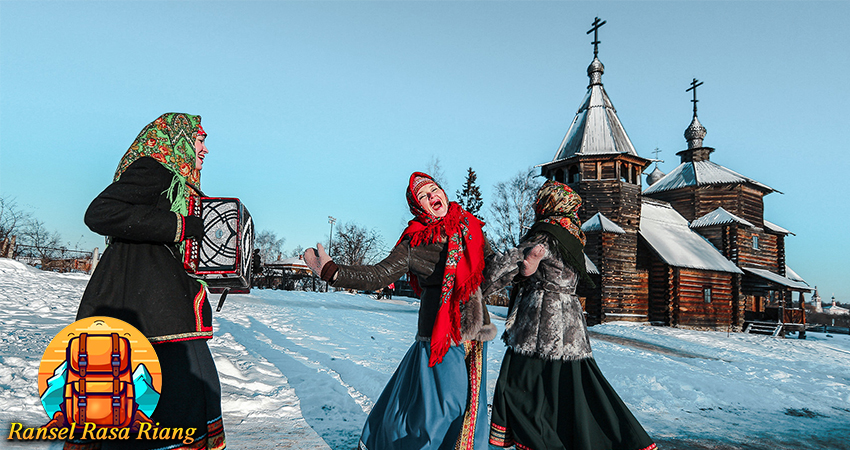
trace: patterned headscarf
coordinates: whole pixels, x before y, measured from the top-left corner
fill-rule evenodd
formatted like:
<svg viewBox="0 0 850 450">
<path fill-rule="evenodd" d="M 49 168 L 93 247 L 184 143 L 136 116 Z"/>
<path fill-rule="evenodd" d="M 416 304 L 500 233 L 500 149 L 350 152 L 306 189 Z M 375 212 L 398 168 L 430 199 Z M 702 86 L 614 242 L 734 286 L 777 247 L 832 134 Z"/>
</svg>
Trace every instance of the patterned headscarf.
<svg viewBox="0 0 850 450">
<path fill-rule="evenodd" d="M 144 127 L 122 158 L 116 171 L 113 181 L 117 181 L 128 167 L 141 157 L 152 157 L 173 173 L 174 178 L 168 192 L 172 205 L 171 210 L 186 216 L 188 210 L 188 201 L 187 183 L 200 190 L 200 171 L 196 169 L 194 142 L 199 133 L 207 134 L 200 127 L 201 116 L 178 113 L 166 113 Z"/>
<path fill-rule="evenodd" d="M 442 218 L 434 216 L 423 209 L 416 197 L 418 189 L 429 183 L 440 185 L 427 174 L 416 172 L 410 176 L 406 196 L 410 209 L 414 216 L 403 233 L 399 241 L 409 238 L 412 247 L 434 243 L 447 239 L 448 249 L 440 296 L 440 305 L 432 331 L 431 342 L 430 366 L 440 363 L 452 344 L 461 342 L 460 325 L 461 318 L 460 307 L 480 285 L 483 281 L 484 257 L 484 246 L 483 223 L 455 202 L 449 202 L 447 214 Z M 410 281 L 416 295 L 421 295 L 421 290 L 416 277 L 411 274 Z"/>
<path fill-rule="evenodd" d="M 564 262 L 575 270 L 580 279 L 584 280 L 589 286 L 594 286 L 594 282 L 587 274 L 584 254 L 585 236 L 581 229 L 581 224 L 577 212 L 582 202 L 581 197 L 566 185 L 552 180 L 547 180 L 538 191 L 535 206 L 536 221 L 522 241 L 524 241 L 539 233 L 547 233 L 556 239 L 558 251 Z"/>
<path fill-rule="evenodd" d="M 538 191 L 535 206 L 535 221 L 549 223 L 564 228 L 584 245 L 586 241 L 584 234 L 581 230 L 581 223 L 577 212 L 582 203 L 581 197 L 565 184 L 548 179 Z"/>
</svg>

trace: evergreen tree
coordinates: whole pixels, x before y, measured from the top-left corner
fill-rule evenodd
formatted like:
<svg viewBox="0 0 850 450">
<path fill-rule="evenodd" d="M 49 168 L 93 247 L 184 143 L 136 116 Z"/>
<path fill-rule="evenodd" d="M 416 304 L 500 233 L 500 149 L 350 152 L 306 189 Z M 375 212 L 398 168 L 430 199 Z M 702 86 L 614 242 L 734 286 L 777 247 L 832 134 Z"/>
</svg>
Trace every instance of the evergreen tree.
<svg viewBox="0 0 850 450">
<path fill-rule="evenodd" d="M 457 202 L 459 205 L 472 214 L 477 216 L 483 205 L 483 201 L 481 194 L 480 187 L 476 184 L 477 176 L 473 169 L 470 166 L 462 191 L 456 191 Z"/>
</svg>

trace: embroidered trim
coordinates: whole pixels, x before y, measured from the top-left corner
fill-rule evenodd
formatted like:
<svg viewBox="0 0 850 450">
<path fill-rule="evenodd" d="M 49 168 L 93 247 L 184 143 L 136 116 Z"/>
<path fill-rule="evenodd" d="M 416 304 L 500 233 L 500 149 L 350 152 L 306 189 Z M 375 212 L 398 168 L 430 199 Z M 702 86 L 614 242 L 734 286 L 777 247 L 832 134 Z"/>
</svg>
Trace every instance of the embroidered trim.
<svg viewBox="0 0 850 450">
<path fill-rule="evenodd" d="M 474 450 L 475 431 L 479 413 L 480 397 L 479 399 L 482 377 L 483 347 L 485 344 L 479 341 L 468 341 L 463 343 L 464 348 L 466 355 L 466 363 L 468 371 L 469 392 L 468 403 L 466 409 L 460 434 L 454 448 L 456 450 Z"/>
<path fill-rule="evenodd" d="M 180 242 L 183 240 L 184 232 L 184 218 L 180 213 L 174 212 L 176 216 L 177 220 L 177 225 L 174 242 Z"/>
<path fill-rule="evenodd" d="M 202 284 L 201 288 L 194 298 L 194 309 L 196 324 L 196 331 L 207 331 L 203 329 L 203 321 L 202 306 L 206 291 Z"/>
<path fill-rule="evenodd" d="M 173 342 L 197 339 L 209 339 L 213 337 L 213 333 L 210 331 L 208 332 L 195 332 L 183 333 L 147 338 L 151 343 L 156 343 Z"/>
<path fill-rule="evenodd" d="M 491 423 L 489 441 L 490 444 L 501 447 L 509 447 L 515 444 L 511 430 L 506 427 L 502 427 L 494 423 Z"/>
<path fill-rule="evenodd" d="M 365 444 L 362 440 L 359 440 L 358 446 L 358 450 L 368 450 L 368 449 Z"/>
</svg>

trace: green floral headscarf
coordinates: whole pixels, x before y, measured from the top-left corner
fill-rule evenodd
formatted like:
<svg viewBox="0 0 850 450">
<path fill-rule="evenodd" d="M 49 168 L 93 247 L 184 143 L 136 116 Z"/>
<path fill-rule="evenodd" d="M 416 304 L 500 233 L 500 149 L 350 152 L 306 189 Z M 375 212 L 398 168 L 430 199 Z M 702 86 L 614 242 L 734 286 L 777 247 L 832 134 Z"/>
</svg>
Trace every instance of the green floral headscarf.
<svg viewBox="0 0 850 450">
<path fill-rule="evenodd" d="M 121 160 L 114 176 L 114 181 L 118 180 L 125 170 L 134 162 L 142 157 L 152 157 L 173 173 L 174 178 L 168 192 L 172 205 L 171 210 L 186 215 L 188 211 L 188 200 L 187 183 L 200 190 L 200 171 L 195 168 L 195 158 L 194 143 L 199 131 L 201 120 L 200 116 L 181 113 L 165 113 L 143 128 Z"/>
</svg>

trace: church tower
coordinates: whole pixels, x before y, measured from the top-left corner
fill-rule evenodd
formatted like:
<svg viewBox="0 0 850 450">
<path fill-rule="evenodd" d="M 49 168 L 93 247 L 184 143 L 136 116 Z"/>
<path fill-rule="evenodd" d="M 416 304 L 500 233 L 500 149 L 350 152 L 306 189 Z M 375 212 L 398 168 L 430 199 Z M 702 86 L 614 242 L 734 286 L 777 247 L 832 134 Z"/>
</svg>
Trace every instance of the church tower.
<svg viewBox="0 0 850 450">
<path fill-rule="evenodd" d="M 647 320 L 646 284 L 641 282 L 637 274 L 636 257 L 641 208 L 641 174 L 651 161 L 638 155 L 619 119 L 616 111 L 602 84 L 604 66 L 598 58 L 598 30 L 605 22 L 596 17 L 588 34 L 594 32 L 594 58 L 587 70 L 589 81 L 587 92 L 572 122 L 552 161 L 541 165 L 541 174 L 547 178 L 566 183 L 581 196 L 583 203 L 578 216 L 589 225 L 584 229 L 588 239 L 585 252 L 599 270 L 602 282 L 595 292 L 587 295 L 586 308 L 591 323 L 607 320 Z M 592 225 L 608 223 L 609 227 Z"/>
</svg>

